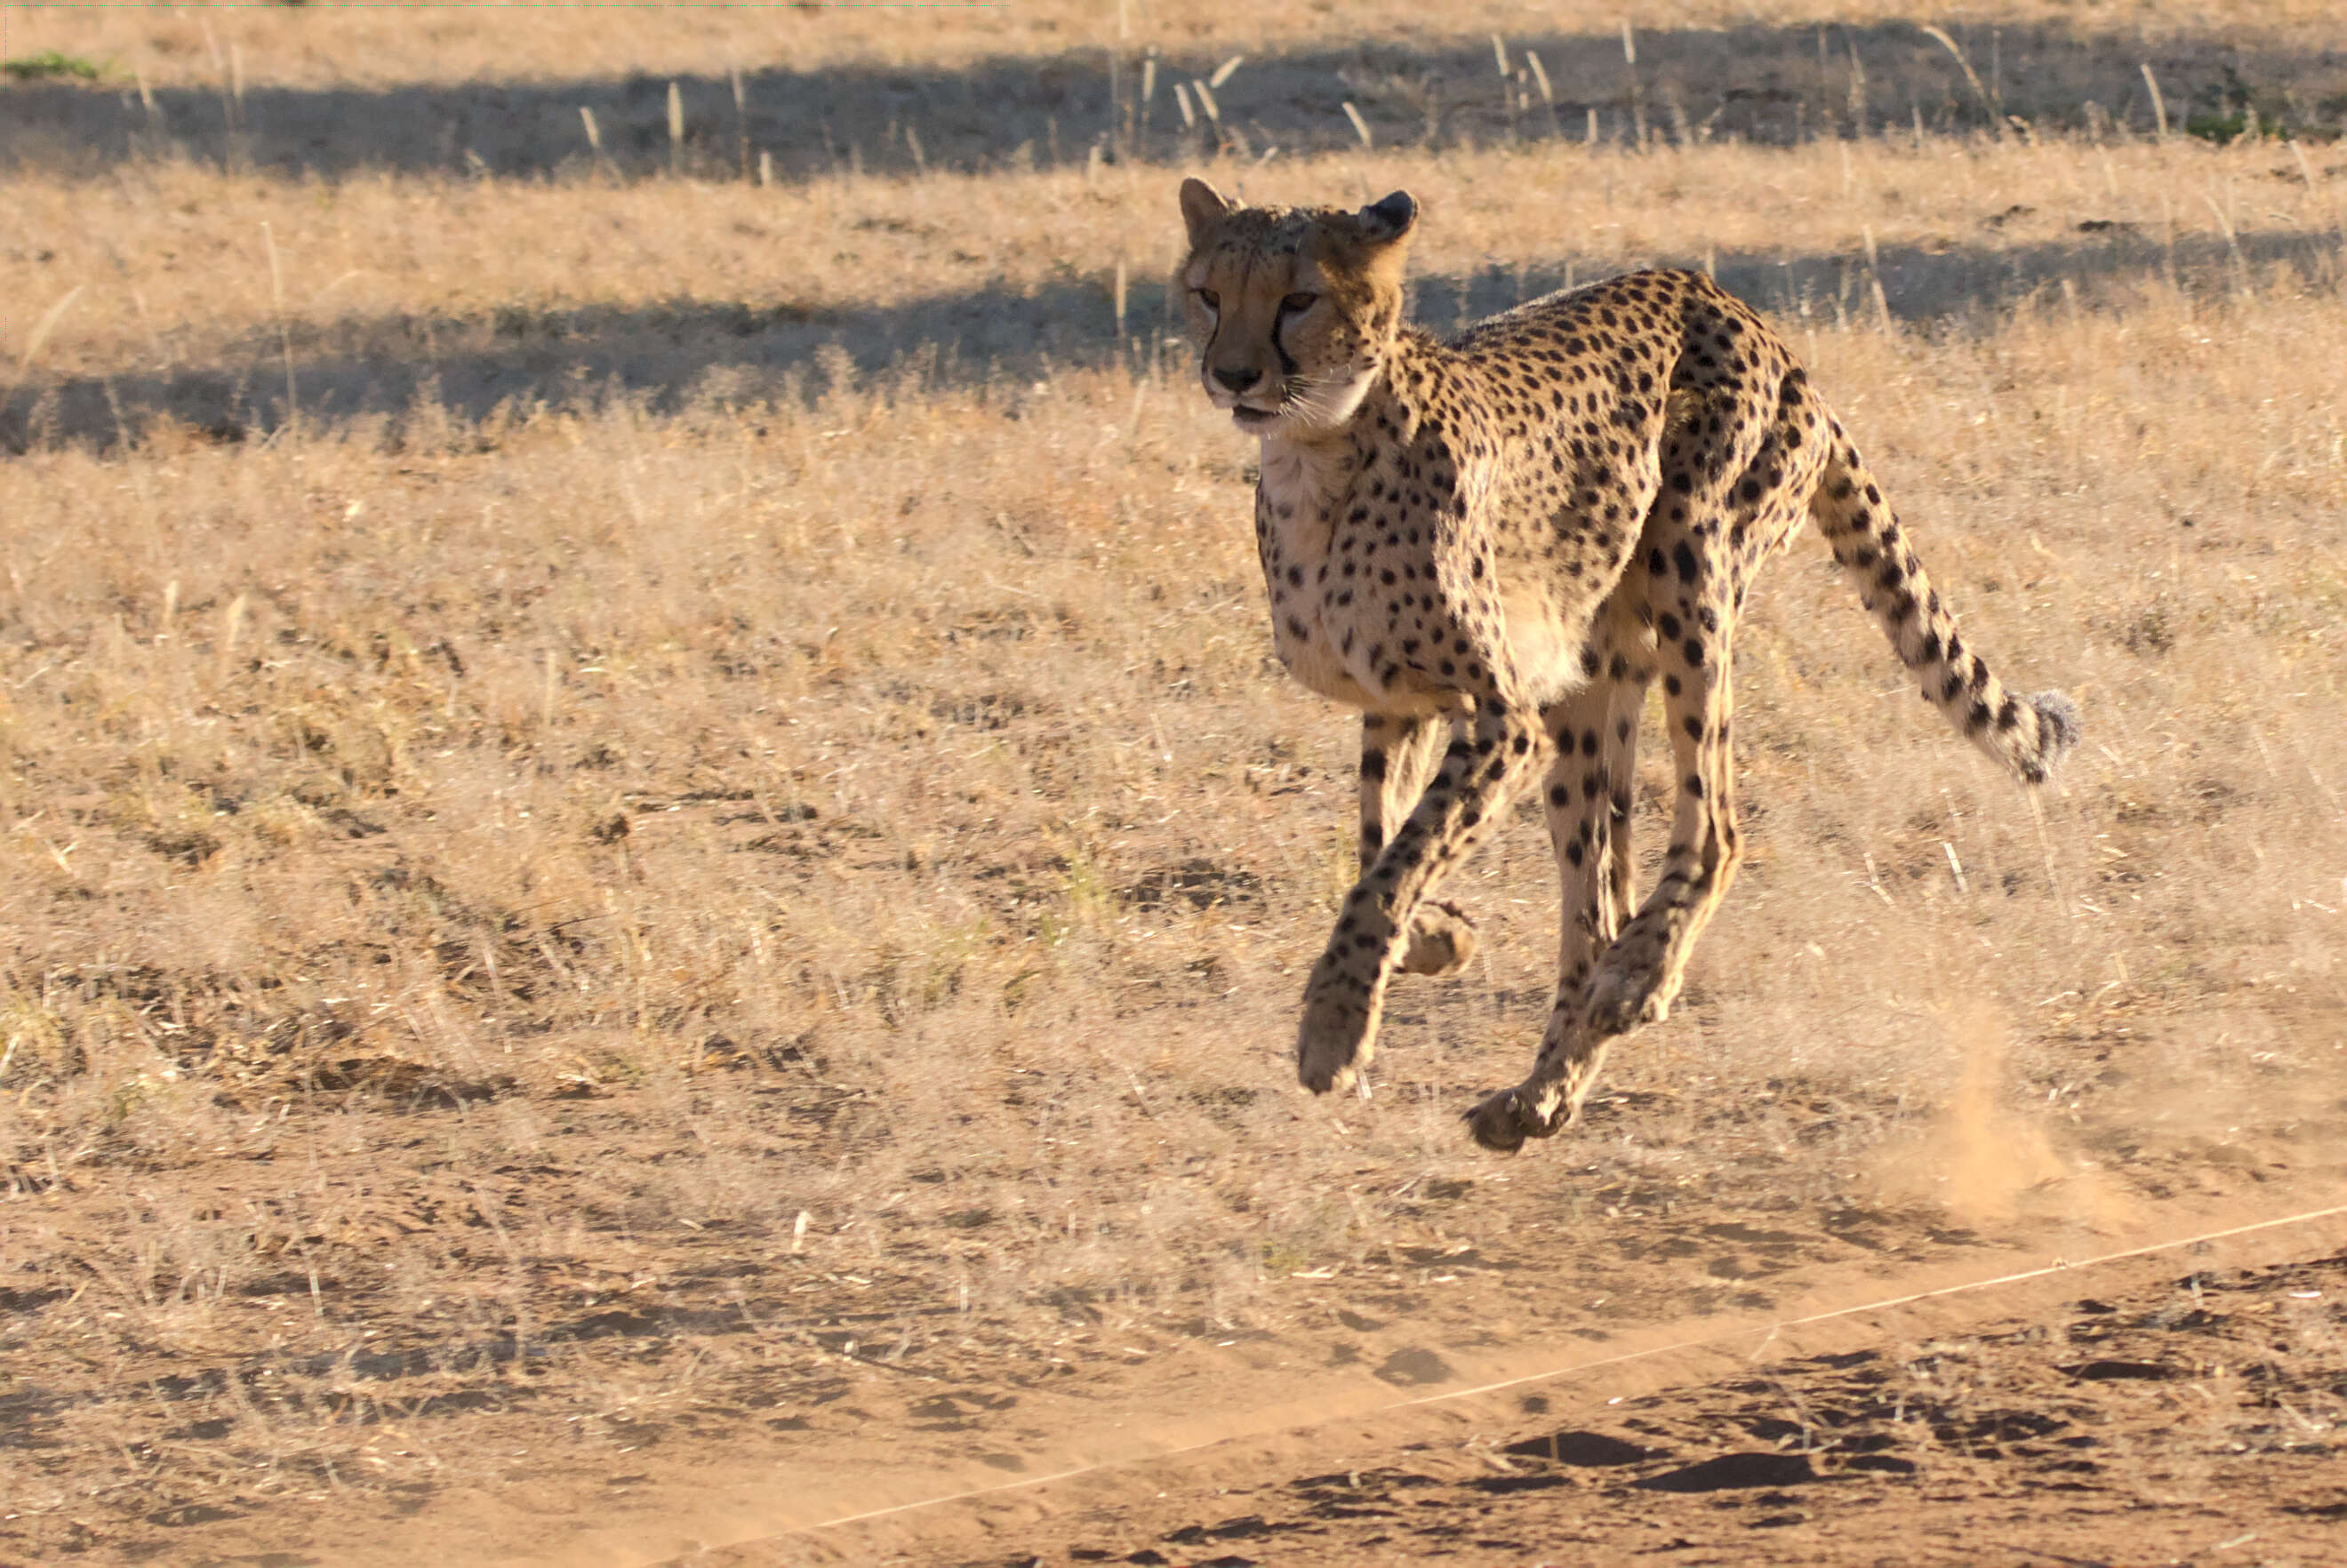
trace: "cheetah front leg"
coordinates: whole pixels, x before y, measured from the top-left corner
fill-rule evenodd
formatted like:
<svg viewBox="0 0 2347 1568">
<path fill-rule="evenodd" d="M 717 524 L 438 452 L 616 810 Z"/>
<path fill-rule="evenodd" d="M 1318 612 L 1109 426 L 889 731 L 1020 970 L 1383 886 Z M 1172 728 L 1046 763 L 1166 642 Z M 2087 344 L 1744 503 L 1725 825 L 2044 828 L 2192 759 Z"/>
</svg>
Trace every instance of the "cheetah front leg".
<svg viewBox="0 0 2347 1568">
<path fill-rule="evenodd" d="M 1359 871 L 1366 876 L 1383 851 L 1392 826 L 1401 822 L 1421 792 L 1435 751 L 1450 729 L 1444 720 L 1370 712 L 1363 714 L 1360 777 Z M 1398 967 L 1407 972 L 1432 976 L 1449 975 L 1465 968 L 1476 949 L 1478 938 L 1474 924 L 1454 902 L 1429 900 L 1419 903 L 1412 914 L 1409 942 Z"/>
<path fill-rule="evenodd" d="M 1529 775 L 1542 735 L 1533 711 L 1523 702 L 1485 696 L 1464 733 L 1454 735 L 1419 804 L 1347 898 L 1334 932 L 1307 982 L 1297 1044 L 1298 1079 L 1315 1093 L 1345 1087 L 1371 1059 L 1386 986 L 1407 950 L 1409 917 L 1437 881 L 1465 856 Z"/>
</svg>

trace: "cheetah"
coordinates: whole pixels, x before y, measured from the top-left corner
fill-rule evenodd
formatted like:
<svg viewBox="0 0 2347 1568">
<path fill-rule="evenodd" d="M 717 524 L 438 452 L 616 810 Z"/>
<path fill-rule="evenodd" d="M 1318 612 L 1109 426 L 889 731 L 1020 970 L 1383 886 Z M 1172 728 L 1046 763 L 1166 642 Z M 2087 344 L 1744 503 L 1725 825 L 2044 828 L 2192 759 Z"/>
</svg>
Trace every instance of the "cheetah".
<svg viewBox="0 0 2347 1568">
<path fill-rule="evenodd" d="M 1179 191 L 1190 247 L 1180 272 L 1207 396 L 1262 445 L 1254 517 L 1278 659 L 1307 688 L 1361 712 L 1359 876 L 1307 982 L 1296 1050 L 1300 1081 L 1316 1093 L 1353 1085 L 1371 1059 L 1387 988 L 1396 972 L 1450 974 L 1475 950 L 1473 922 L 1435 889 L 1538 775 L 1563 890 L 1558 983 L 1531 1075 L 1465 1112 L 1479 1143 L 1506 1153 L 1572 1123 L 1613 1040 L 1667 1017 L 1696 941 L 1731 886 L 1741 855 L 1731 761 L 1731 638 L 1756 571 L 1811 518 L 1927 699 L 1982 750 L 2026 784 L 2042 783 L 2078 737 L 2078 712 L 2065 694 L 2011 695 L 1963 637 L 1854 446 L 1776 332 L 1705 274 L 1646 270 L 1541 298 L 1443 339 L 1402 321 L 1402 265 L 1419 206 L 1402 190 L 1356 210 L 1239 205 L 1194 178 Z M 1655 885 L 1634 912 L 1630 820 L 1635 751 L 1647 689 L 1659 676 L 1677 787 L 1671 837 Z"/>
</svg>

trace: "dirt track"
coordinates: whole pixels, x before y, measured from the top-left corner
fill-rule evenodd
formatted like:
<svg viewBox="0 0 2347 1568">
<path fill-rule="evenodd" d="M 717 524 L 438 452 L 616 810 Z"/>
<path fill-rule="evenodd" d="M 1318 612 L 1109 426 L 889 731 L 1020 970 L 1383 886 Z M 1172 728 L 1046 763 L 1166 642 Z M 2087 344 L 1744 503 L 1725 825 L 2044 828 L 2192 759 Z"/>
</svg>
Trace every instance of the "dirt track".
<svg viewBox="0 0 2347 1568">
<path fill-rule="evenodd" d="M 2194 1562 L 2312 1563 L 2335 1560 L 2347 1497 L 2336 1467 L 2347 1382 L 2347 1226 L 2338 1214 L 1785 1327 L 1711 1334 L 1698 1346 L 1656 1345 L 1490 1391 L 1427 1396 L 1358 1419 L 1224 1444 L 1180 1457 L 749 1543 L 713 1554 L 730 1565 L 891 1560 L 1020 1565 L 1102 1562 L 1249 1568 L 1255 1564 L 1640 1561 L 1716 1564 L 1768 1559 L 1817 1563 Z"/>
<path fill-rule="evenodd" d="M 2338 1434 L 2347 1423 L 2347 1225 L 2335 1171 L 2307 1171 L 2234 1198 L 2174 1199 L 2125 1231 L 2018 1219 L 1995 1241 L 1955 1231 L 1926 1254 L 1789 1265 L 1768 1281 L 1773 1307 L 1480 1337 L 1462 1331 L 1469 1301 L 1496 1313 L 1509 1299 L 1454 1258 L 1460 1296 L 1420 1287 L 1427 1319 L 1389 1318 L 1396 1295 L 1354 1281 L 1314 1329 L 1172 1345 L 1120 1368 L 1078 1354 L 1033 1378 L 988 1378 L 978 1366 L 925 1370 L 841 1356 L 838 1391 L 814 1418 L 774 1417 L 779 1440 L 651 1442 L 620 1471 L 534 1435 L 490 1483 L 450 1487 L 420 1508 L 344 1496 L 335 1507 L 200 1521 L 210 1563 L 370 1565 L 432 1562 L 582 1565 L 709 1563 L 741 1568 L 867 1563 L 1013 1565 L 1112 1562 L 1201 1568 L 1403 1563 L 2331 1563 L 2346 1503 Z M 1813 1239 L 1752 1232 L 1747 1253 Z M 1668 1243 L 1676 1228 L 1649 1223 L 1647 1242 Z"/>
</svg>

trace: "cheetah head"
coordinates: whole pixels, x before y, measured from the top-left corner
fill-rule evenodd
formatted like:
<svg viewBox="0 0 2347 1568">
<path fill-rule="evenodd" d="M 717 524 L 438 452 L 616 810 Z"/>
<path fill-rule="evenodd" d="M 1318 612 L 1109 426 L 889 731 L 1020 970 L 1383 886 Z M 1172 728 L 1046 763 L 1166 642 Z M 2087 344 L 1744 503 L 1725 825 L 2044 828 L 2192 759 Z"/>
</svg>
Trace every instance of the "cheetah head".
<svg viewBox="0 0 2347 1568">
<path fill-rule="evenodd" d="M 1194 335 L 1201 344 L 1201 384 L 1216 407 L 1230 410 L 1238 427 L 1253 434 L 1308 438 L 1342 430 L 1373 384 L 1400 321 L 1402 261 L 1418 208 L 1408 192 L 1397 191 L 1358 210 L 1239 206 L 1200 179 L 1190 179 L 1181 187 L 1180 200 L 1192 248 L 1180 273 Z"/>
</svg>

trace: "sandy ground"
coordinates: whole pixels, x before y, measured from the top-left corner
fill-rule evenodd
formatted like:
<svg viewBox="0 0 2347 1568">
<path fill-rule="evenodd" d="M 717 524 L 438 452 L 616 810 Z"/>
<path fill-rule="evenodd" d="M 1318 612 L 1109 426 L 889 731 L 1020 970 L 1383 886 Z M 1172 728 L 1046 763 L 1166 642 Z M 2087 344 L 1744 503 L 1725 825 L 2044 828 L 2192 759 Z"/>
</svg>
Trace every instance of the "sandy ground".
<svg viewBox="0 0 2347 1568">
<path fill-rule="evenodd" d="M 941 1358 L 892 1365 L 843 1348 L 819 1388 L 749 1375 L 709 1389 L 698 1418 L 599 1461 L 530 1409 L 528 1367 L 506 1376 L 507 1450 L 495 1469 L 405 1497 L 370 1493 L 155 1515 L 149 1532 L 5 1558 L 384 1565 L 416 1560 L 542 1564 L 717 1562 L 740 1567 L 837 1563 L 1296 1564 L 1362 1563 L 1747 1562 L 1757 1551 L 1799 1563 L 2322 1562 L 2341 1507 L 2336 1431 L 2347 1414 L 2347 1235 L 2337 1169 L 2250 1174 L 2231 1195 L 2178 1196 L 2131 1226 L 2024 1219 L 1997 1237 L 1859 1214 L 1753 1225 L 1706 1208 L 1599 1235 L 1628 1311 L 1551 1334 L 1519 1315 L 1553 1290 L 1522 1280 L 1537 1260 L 1430 1253 L 1369 1277 L 1303 1282 L 1326 1298 L 1287 1332 L 1131 1338 L 1018 1366 Z M 1747 1287 L 1691 1311 L 1687 1276 L 1734 1272 Z M 581 1332 L 641 1332 L 606 1313 Z M 428 1414 L 388 1434 L 405 1442 Z"/>
<path fill-rule="evenodd" d="M 1013 1568 L 1102 1562 L 1227 1568 L 1314 1563 L 1802 1563 L 1821 1564 L 2154 1563 L 2321 1563 L 2336 1561 L 2347 1497 L 2338 1463 L 2347 1405 L 2347 1253 L 2314 1245 L 2347 1235 L 2337 1214 L 2322 1221 L 2190 1245 L 1778 1328 L 1709 1333 L 1705 1344 L 1597 1357 L 1576 1370 L 1312 1429 L 1162 1463 L 765 1541 L 691 1559 L 740 1565 L 866 1561 L 960 1563 Z M 1415 1369 L 1399 1357 L 1384 1376 L 1407 1385 Z M 2303 1250 L 2296 1262 L 2250 1261 Z"/>
</svg>

